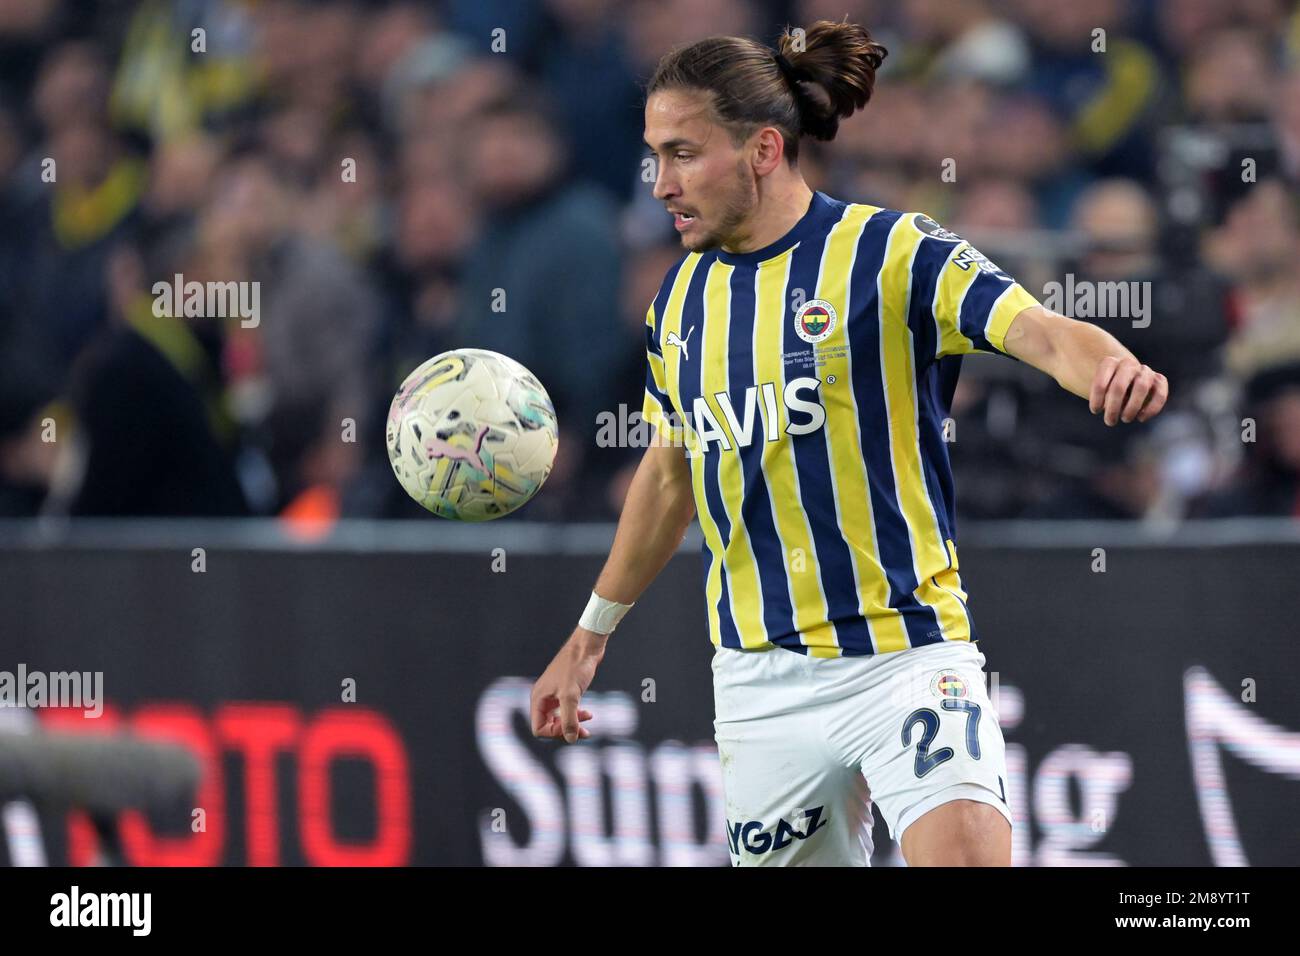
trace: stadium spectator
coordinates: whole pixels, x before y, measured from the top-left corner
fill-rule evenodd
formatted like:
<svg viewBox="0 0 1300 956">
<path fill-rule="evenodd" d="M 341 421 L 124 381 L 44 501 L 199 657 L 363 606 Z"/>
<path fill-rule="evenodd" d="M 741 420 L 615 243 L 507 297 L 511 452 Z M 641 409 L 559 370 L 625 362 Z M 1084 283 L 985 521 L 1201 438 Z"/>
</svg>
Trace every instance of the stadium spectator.
<svg viewBox="0 0 1300 956">
<path fill-rule="evenodd" d="M 555 40 L 548 46 L 541 74 L 558 110 L 572 161 L 572 173 L 577 177 L 602 186 L 621 202 L 627 199 L 634 182 L 628 171 L 635 168 L 640 154 L 642 117 L 636 106 L 640 95 L 638 83 L 627 54 L 616 0 L 550 0 L 545 4 L 558 23 Z"/>
<path fill-rule="evenodd" d="M 1246 458 L 1239 473 L 1226 489 L 1206 497 L 1197 512 L 1202 517 L 1276 516 L 1300 517 L 1300 361 L 1268 368 L 1253 376 L 1246 387 L 1246 425 L 1243 434 L 1254 439 L 1246 442 Z"/>
<path fill-rule="evenodd" d="M 1189 65 L 1185 94 L 1188 112 L 1194 121 L 1213 124 L 1267 120 L 1274 107 L 1278 84 L 1277 70 L 1268 55 L 1264 38 L 1251 30 L 1233 29 L 1213 33 Z"/>
<path fill-rule="evenodd" d="M 103 278 L 109 248 L 132 224 L 146 179 L 146 166 L 106 124 L 108 73 L 104 58 L 93 44 L 78 40 L 57 45 L 43 61 L 32 92 L 33 111 L 42 139 L 16 173 L 20 183 L 18 204 L 10 208 L 15 220 L 9 225 L 23 237 L 7 249 L 17 311 L 37 337 L 38 345 L 63 374 L 107 317 Z"/>
<path fill-rule="evenodd" d="M 236 276 L 257 284 L 263 316 L 253 328 L 234 322 L 226 358 L 240 376 L 232 384 L 247 400 L 241 403 L 245 424 L 264 427 L 264 443 L 278 481 L 277 510 L 314 482 L 304 475 L 307 459 L 315 453 L 336 461 L 323 446 L 339 444 L 343 419 L 365 419 L 378 385 L 379 299 L 367 275 L 348 261 L 333 241 L 316 240 L 295 227 L 302 191 L 281 176 L 266 155 L 252 152 L 229 163 L 218 177 L 198 228 L 205 264 L 213 268 L 212 280 L 229 281 Z M 331 472 L 340 484 L 351 471 Z"/>
<path fill-rule="evenodd" d="M 48 415 L 49 404 L 56 396 L 52 378 L 20 343 L 10 340 L 0 343 L 0 449 L 0 518 L 29 517 L 38 513 L 54 481 L 58 452 L 58 421 Z"/>
<path fill-rule="evenodd" d="M 184 271 L 200 281 L 204 271 L 185 262 L 171 272 L 150 264 L 132 247 L 124 244 L 114 248 L 108 268 L 112 323 L 79 357 L 73 369 L 70 390 L 76 421 L 76 434 L 86 453 L 70 513 L 85 516 L 237 516 L 248 511 L 231 458 L 218 435 L 230 431 L 221 404 L 218 374 L 219 324 L 209 319 L 159 314 L 147 292 L 149 275 Z"/>
<path fill-rule="evenodd" d="M 1293 68 L 1282 80 L 1273 104 L 1274 110 L 1275 135 L 1278 143 L 1280 156 L 1280 172 L 1294 188 L 1300 186 L 1300 69 Z"/>
<path fill-rule="evenodd" d="M 998 14 L 995 4 L 982 0 L 908 0 L 903 5 L 903 20 L 911 42 L 906 49 L 910 55 L 901 67 L 924 81 L 953 85 L 971 81 L 1010 86 L 1023 78 L 1030 65 L 1030 50 L 1023 30 Z"/>
<path fill-rule="evenodd" d="M 1108 179 L 1094 184 L 1079 200 L 1074 213 L 1074 223 L 1085 243 L 1075 282 L 1125 285 L 1146 301 L 1148 316 L 1122 315 L 1100 320 L 1120 341 L 1151 364 L 1162 369 L 1173 382 L 1193 382 L 1216 371 L 1219 351 L 1226 339 L 1228 329 L 1223 317 L 1225 290 L 1216 277 L 1197 270 L 1179 270 L 1166 266 L 1159 253 L 1159 213 L 1148 193 L 1136 181 Z"/>
<path fill-rule="evenodd" d="M 467 255 L 455 345 L 480 347 L 511 354 L 546 383 L 562 426 L 559 459 L 553 477 L 558 492 L 582 464 L 583 451 L 594 443 L 596 414 L 609 406 L 618 358 L 629 345 L 616 320 L 620 271 L 616 208 L 603 191 L 567 178 L 564 148 L 543 105 L 521 94 L 487 108 L 469 134 L 469 188 L 489 214 L 482 233 Z"/>
<path fill-rule="evenodd" d="M 1223 225 L 1206 236 L 1205 260 L 1233 282 L 1229 312 L 1232 328 L 1226 359 L 1228 369 L 1243 380 L 1263 366 L 1276 363 L 1288 357 L 1300 358 L 1300 276 L 1295 267 L 1295 252 L 1300 246 L 1300 215 L 1294 193 L 1276 179 L 1257 184 L 1232 206 Z"/>
<path fill-rule="evenodd" d="M 1160 71 L 1154 55 L 1141 41 L 1126 33 L 1126 15 L 1133 9 L 1114 0 L 1075 0 L 1067 5 L 1048 0 L 1019 0 L 1034 51 L 1027 84 L 1028 90 L 1045 98 L 1066 123 L 1072 149 L 1098 174 L 1149 177 L 1154 170 L 1151 132 L 1163 95 Z"/>
</svg>

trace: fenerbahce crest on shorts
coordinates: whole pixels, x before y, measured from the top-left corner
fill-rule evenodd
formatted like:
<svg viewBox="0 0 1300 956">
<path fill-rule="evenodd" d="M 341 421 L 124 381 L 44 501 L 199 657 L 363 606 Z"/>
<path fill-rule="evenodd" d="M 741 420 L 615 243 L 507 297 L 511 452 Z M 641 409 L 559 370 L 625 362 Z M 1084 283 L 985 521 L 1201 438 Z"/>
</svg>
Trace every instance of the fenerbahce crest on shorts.
<svg viewBox="0 0 1300 956">
<path fill-rule="evenodd" d="M 959 674 L 949 670 L 942 670 L 935 674 L 930 683 L 931 692 L 937 697 L 944 698 L 965 698 L 969 696 L 969 688 L 966 682 Z"/>
<path fill-rule="evenodd" d="M 802 340 L 811 344 L 819 343 L 831 335 L 837 325 L 837 315 L 833 305 L 826 300 L 812 299 L 806 302 L 796 311 L 794 323 L 796 332 Z"/>
</svg>

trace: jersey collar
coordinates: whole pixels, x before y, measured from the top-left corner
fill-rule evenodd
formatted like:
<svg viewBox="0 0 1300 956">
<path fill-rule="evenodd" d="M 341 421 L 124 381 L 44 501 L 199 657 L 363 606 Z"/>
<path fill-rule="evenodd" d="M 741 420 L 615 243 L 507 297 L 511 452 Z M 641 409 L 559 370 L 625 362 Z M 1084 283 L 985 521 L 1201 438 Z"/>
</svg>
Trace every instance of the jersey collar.
<svg viewBox="0 0 1300 956">
<path fill-rule="evenodd" d="M 754 265 L 782 254 L 816 231 L 826 215 L 832 211 L 833 200 L 820 191 L 814 193 L 808 209 L 801 219 L 783 236 L 767 246 L 749 252 L 741 253 L 728 252 L 720 248 L 716 250 L 719 261 L 732 265 Z"/>
</svg>

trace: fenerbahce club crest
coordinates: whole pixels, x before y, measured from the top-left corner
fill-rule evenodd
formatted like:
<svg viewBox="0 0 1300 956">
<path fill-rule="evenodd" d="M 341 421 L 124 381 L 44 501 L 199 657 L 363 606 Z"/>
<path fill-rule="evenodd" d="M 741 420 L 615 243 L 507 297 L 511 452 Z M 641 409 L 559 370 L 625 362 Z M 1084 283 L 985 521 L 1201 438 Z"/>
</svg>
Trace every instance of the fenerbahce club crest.
<svg viewBox="0 0 1300 956">
<path fill-rule="evenodd" d="M 796 312 L 794 323 L 796 332 L 803 341 L 814 344 L 821 342 L 831 335 L 837 323 L 837 315 L 833 305 L 826 300 L 812 299 L 804 303 Z"/>
<path fill-rule="evenodd" d="M 936 673 L 930 683 L 931 692 L 937 697 L 944 698 L 966 698 L 969 694 L 969 689 L 964 679 L 958 674 L 952 671 L 943 670 Z"/>
</svg>

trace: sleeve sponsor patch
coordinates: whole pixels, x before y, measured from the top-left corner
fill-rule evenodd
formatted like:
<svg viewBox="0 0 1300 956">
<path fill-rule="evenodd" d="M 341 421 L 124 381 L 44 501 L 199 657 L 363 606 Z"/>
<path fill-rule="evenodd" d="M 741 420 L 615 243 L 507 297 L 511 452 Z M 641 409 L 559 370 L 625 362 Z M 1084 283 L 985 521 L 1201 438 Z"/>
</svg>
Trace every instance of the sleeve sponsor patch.
<svg viewBox="0 0 1300 956">
<path fill-rule="evenodd" d="M 962 237 L 941 226 L 933 219 L 923 214 L 917 214 L 913 221 L 916 228 L 925 235 L 947 241 L 960 241 Z"/>
</svg>

